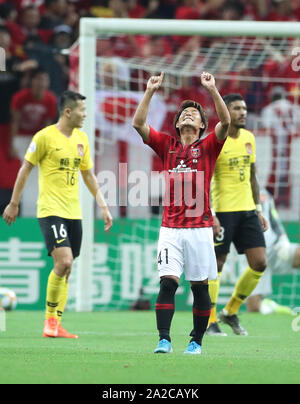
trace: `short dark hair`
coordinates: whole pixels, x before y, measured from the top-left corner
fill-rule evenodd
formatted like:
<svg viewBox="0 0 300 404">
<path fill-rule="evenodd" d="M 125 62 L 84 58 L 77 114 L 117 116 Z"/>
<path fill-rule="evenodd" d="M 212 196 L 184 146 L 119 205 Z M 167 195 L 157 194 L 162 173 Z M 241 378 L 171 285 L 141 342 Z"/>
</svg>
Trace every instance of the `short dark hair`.
<svg viewBox="0 0 300 404">
<path fill-rule="evenodd" d="M 31 72 L 31 79 L 35 78 L 38 75 L 43 74 L 47 74 L 49 77 L 49 72 L 45 69 L 44 68 L 39 66 L 40 67 L 34 68 Z"/>
<path fill-rule="evenodd" d="M 232 102 L 239 101 L 245 101 L 242 95 L 237 93 L 232 93 L 223 97 L 223 99 L 227 107 L 229 107 Z"/>
<path fill-rule="evenodd" d="M 238 18 L 242 19 L 244 15 L 245 11 L 245 6 L 241 1 L 237 0 L 228 0 L 223 6 L 223 10 L 227 10 L 230 9 L 236 12 L 238 16 Z"/>
<path fill-rule="evenodd" d="M 86 99 L 86 97 L 80 94 L 73 91 L 67 90 L 63 92 L 59 100 L 58 108 L 59 112 L 59 113 L 61 116 L 65 108 L 74 108 L 77 102 L 77 101 Z"/>
<path fill-rule="evenodd" d="M 177 122 L 182 112 L 187 108 L 192 107 L 197 109 L 200 113 L 201 118 L 204 125 L 204 126 L 205 127 L 200 129 L 199 138 L 204 134 L 208 126 L 208 120 L 206 114 L 204 110 L 200 104 L 194 101 L 190 100 L 186 100 L 182 102 L 182 103 L 179 110 L 176 115 L 174 119 L 174 124 L 176 132 L 177 132 L 178 136 L 180 136 L 180 133 L 179 128 L 176 127 Z"/>
</svg>

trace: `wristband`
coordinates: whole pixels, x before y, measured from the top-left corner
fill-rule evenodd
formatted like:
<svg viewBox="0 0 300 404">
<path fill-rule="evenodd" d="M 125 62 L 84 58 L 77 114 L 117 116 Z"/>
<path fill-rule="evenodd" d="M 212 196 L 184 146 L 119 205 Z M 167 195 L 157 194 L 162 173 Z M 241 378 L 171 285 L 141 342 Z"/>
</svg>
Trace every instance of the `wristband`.
<svg viewBox="0 0 300 404">
<path fill-rule="evenodd" d="M 262 211 L 262 205 L 260 204 L 256 204 L 256 211 L 259 213 L 263 212 Z"/>
<path fill-rule="evenodd" d="M 213 208 L 211 208 L 211 212 L 212 216 L 216 216 L 215 212 Z"/>
</svg>

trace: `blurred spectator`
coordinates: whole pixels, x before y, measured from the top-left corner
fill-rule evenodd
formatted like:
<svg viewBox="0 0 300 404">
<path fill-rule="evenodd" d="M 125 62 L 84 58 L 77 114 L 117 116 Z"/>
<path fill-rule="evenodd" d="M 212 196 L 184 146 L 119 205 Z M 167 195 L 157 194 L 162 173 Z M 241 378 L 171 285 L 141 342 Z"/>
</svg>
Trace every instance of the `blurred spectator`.
<svg viewBox="0 0 300 404">
<path fill-rule="evenodd" d="M 121 0 L 93 0 L 92 5 L 90 9 L 91 14 L 96 17 L 103 18 L 123 18 L 128 16 L 127 13 L 126 3 Z"/>
<path fill-rule="evenodd" d="M 11 36 L 8 29 L 4 26 L 0 26 L 0 47 L 4 49 L 6 56 L 6 70 L 0 72 L 0 101 L 1 105 L 0 112 L 0 213 L 1 215 L 5 206 L 10 199 L 15 179 L 21 162 L 15 157 L 10 136 L 10 117 L 9 104 L 13 95 L 19 88 L 22 75 L 21 74 L 22 69 L 26 69 L 26 65 L 22 66 L 22 61 L 11 53 Z"/>
<path fill-rule="evenodd" d="M 90 8 L 90 12 L 92 15 L 93 16 L 100 18 L 110 18 L 114 17 L 114 15 L 113 11 L 109 6 L 109 0 L 92 0 L 92 3 Z"/>
<path fill-rule="evenodd" d="M 172 19 L 174 16 L 176 7 L 178 2 L 171 0 L 146 0 L 144 1 L 142 0 L 141 3 L 145 10 L 144 18 L 163 19 Z"/>
<path fill-rule="evenodd" d="M 29 5 L 23 9 L 21 14 L 20 21 L 20 30 L 19 34 L 18 43 L 23 43 L 26 38 L 29 37 L 36 36 L 40 38 L 44 43 L 48 42 L 52 34 L 52 30 L 39 29 L 41 19 L 40 14 L 38 8 L 32 5 Z"/>
<path fill-rule="evenodd" d="M 201 4 L 199 0 L 182 0 L 176 10 L 175 17 L 177 19 L 200 19 L 202 14 L 201 11 Z"/>
<path fill-rule="evenodd" d="M 40 27 L 42 29 L 54 29 L 56 26 L 64 24 L 64 19 L 67 13 L 68 8 L 67 5 L 67 1 L 65 0 L 45 0 L 45 10 L 42 14 L 41 18 Z"/>
<path fill-rule="evenodd" d="M 62 87 L 66 89 L 69 83 L 69 76 L 70 72 L 69 59 L 68 55 L 62 53 L 61 51 L 65 49 L 69 49 L 73 42 L 73 32 L 69 25 L 61 25 L 54 28 L 53 33 L 51 44 L 52 49 L 54 53 L 53 54 L 54 59 L 57 65 L 60 70 L 61 75 L 60 79 Z"/>
<path fill-rule="evenodd" d="M 47 72 L 41 68 L 37 68 L 32 74 L 31 88 L 22 89 L 16 92 L 13 97 L 11 103 L 11 137 L 20 158 L 22 159 L 33 135 L 42 128 L 52 123 L 56 117 L 57 113 L 57 101 L 56 97 L 49 89 L 49 76 Z"/>
<path fill-rule="evenodd" d="M 11 2 L 15 5 L 18 12 L 19 13 L 20 13 L 22 9 L 23 9 L 29 5 L 32 5 L 38 8 L 40 12 L 43 12 L 44 10 L 44 0 L 14 0 Z"/>
<path fill-rule="evenodd" d="M 169 37 L 154 35 L 152 36 L 139 36 L 137 39 L 142 57 L 149 58 L 155 56 L 159 57 L 163 57 L 173 53 L 171 43 Z"/>
<path fill-rule="evenodd" d="M 219 12 L 222 8 L 226 0 L 205 0 L 201 1 L 201 18 L 206 19 L 218 19 Z"/>
<path fill-rule="evenodd" d="M 78 17 L 87 16 L 89 16 L 90 12 L 90 8 L 92 3 L 92 0 L 68 0 L 68 6 L 72 5 L 73 11 L 75 11 Z"/>
<path fill-rule="evenodd" d="M 272 138 L 273 156 L 271 174 L 268 180 L 268 189 L 274 197 L 278 206 L 289 208 L 291 192 L 289 173 L 290 173 L 290 161 L 292 137 L 298 133 L 300 126 L 300 108 L 292 103 L 287 98 L 287 94 L 283 86 L 276 86 L 272 88 L 270 104 L 261 110 L 261 127 L 266 130 Z"/>
<path fill-rule="evenodd" d="M 109 8 L 112 9 L 114 17 L 117 18 L 128 18 L 127 7 L 126 2 L 122 0 L 109 0 Z"/>
<path fill-rule="evenodd" d="M 16 44 L 17 46 L 20 42 L 20 27 L 17 23 L 18 14 L 16 8 L 13 4 L 9 3 L 4 3 L 0 4 L 0 24 L 6 26 L 8 29 L 10 33 L 11 38 L 10 42 L 11 50 L 15 50 Z"/>
<path fill-rule="evenodd" d="M 73 32 L 69 25 L 61 25 L 54 28 L 53 33 L 51 44 L 51 46 L 58 50 L 67 49 L 72 45 L 73 41 Z"/>
<path fill-rule="evenodd" d="M 17 19 L 18 15 L 16 8 L 13 4 L 5 2 L 0 4 L 0 21 L 2 24 L 7 23 L 15 23 Z"/>
<path fill-rule="evenodd" d="M 69 82 L 69 61 L 67 56 L 61 52 L 63 49 L 67 49 L 72 45 L 73 39 L 73 31 L 69 26 L 65 25 L 54 27 L 52 39 L 47 45 L 42 43 L 37 37 L 29 37 L 24 43 L 23 47 L 28 57 L 36 60 L 38 65 L 47 71 L 50 77 L 50 90 L 54 92 L 58 97 L 65 90 L 67 89 Z"/>
<path fill-rule="evenodd" d="M 144 18 L 145 14 L 145 8 L 140 4 L 138 0 L 128 0 L 127 3 L 127 9 L 128 17 L 131 18 Z"/>
<path fill-rule="evenodd" d="M 267 16 L 267 20 L 272 21 L 296 21 L 296 18 L 293 13 L 292 1 L 290 0 L 272 0 L 271 4 L 272 6 L 271 10 Z"/>
<path fill-rule="evenodd" d="M 265 19 L 268 13 L 269 5 L 270 0 L 243 0 L 243 3 L 245 7 L 244 15 L 244 19 L 247 20 L 251 20 L 256 21 Z"/>
<path fill-rule="evenodd" d="M 228 21 L 231 20 L 239 20 L 243 19 L 245 10 L 245 7 L 242 1 L 236 0 L 230 0 L 225 3 L 220 12 L 220 19 Z"/>
<path fill-rule="evenodd" d="M 67 25 L 72 28 L 73 34 L 78 33 L 77 31 L 79 30 L 79 20 L 80 16 L 78 11 L 76 9 L 76 5 L 74 1 L 72 0 L 68 0 L 67 4 L 66 13 L 64 17 L 64 25 Z"/>
<path fill-rule="evenodd" d="M 0 118 L 1 144 L 7 156 L 10 158 L 14 157 L 14 152 L 13 152 L 9 126 L 10 122 L 10 109 L 9 105 L 14 93 L 19 90 L 23 78 L 23 74 L 27 72 L 31 69 L 37 67 L 37 63 L 32 60 L 23 61 L 11 53 L 11 36 L 8 30 L 5 26 L 0 26 L 0 47 L 4 49 L 6 58 L 6 70 L 0 73 L 0 103 L 1 101 Z"/>
<path fill-rule="evenodd" d="M 115 56 L 127 58 L 132 57 L 139 55 L 141 50 L 138 47 L 138 37 L 131 35 L 122 35 L 120 36 L 115 36 L 103 39 L 97 41 L 97 56 Z"/>
</svg>

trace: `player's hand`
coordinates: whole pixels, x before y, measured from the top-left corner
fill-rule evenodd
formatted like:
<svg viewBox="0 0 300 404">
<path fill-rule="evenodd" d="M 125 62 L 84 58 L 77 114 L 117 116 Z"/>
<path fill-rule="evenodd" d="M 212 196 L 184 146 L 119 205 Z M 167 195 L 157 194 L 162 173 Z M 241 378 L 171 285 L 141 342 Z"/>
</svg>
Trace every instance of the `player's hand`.
<svg viewBox="0 0 300 404">
<path fill-rule="evenodd" d="M 220 222 L 216 215 L 214 215 L 213 218 L 214 223 L 213 228 L 214 237 L 220 236 L 219 235 L 221 231 L 221 227 Z"/>
<path fill-rule="evenodd" d="M 4 211 L 3 216 L 3 217 L 5 221 L 9 226 L 16 221 L 16 219 L 19 213 L 19 206 L 11 203 L 9 204 L 8 204 Z"/>
<path fill-rule="evenodd" d="M 261 213 L 258 213 L 258 216 L 263 228 L 264 233 L 266 230 L 267 232 L 269 225 L 268 227 L 268 222 Z"/>
<path fill-rule="evenodd" d="M 201 83 L 203 87 L 209 91 L 212 89 L 215 89 L 216 85 L 215 84 L 215 79 L 213 75 L 207 72 L 203 72 L 201 75 Z"/>
<path fill-rule="evenodd" d="M 150 90 L 154 92 L 158 90 L 161 86 L 164 76 L 164 72 L 161 72 L 160 76 L 152 76 L 148 81 L 147 86 L 147 90 Z"/>
<path fill-rule="evenodd" d="M 112 216 L 107 207 L 103 207 L 105 208 L 102 208 L 102 217 L 104 221 L 104 230 L 107 231 L 111 228 L 113 223 L 113 219 Z"/>
</svg>

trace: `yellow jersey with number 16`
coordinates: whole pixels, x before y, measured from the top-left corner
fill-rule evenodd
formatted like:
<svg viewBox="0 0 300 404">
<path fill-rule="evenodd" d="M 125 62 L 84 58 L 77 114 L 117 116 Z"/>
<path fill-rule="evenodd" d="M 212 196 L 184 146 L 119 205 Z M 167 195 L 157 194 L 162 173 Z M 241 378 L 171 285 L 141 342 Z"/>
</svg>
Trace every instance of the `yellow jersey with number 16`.
<svg viewBox="0 0 300 404">
<path fill-rule="evenodd" d="M 25 155 L 25 159 L 33 165 L 39 165 L 39 194 L 37 204 L 37 217 L 41 218 L 49 216 L 57 216 L 68 219 L 82 219 L 79 197 L 79 170 L 90 170 L 93 166 L 89 149 L 88 138 L 86 134 L 78 129 L 74 129 L 70 137 L 65 136 L 55 125 L 51 125 L 39 131 L 34 137 Z"/>
<path fill-rule="evenodd" d="M 256 206 L 253 197 L 251 183 L 251 164 L 256 162 L 256 148 L 254 135 L 250 132 L 244 129 L 240 129 L 238 138 L 233 138 L 228 136 L 221 152 L 217 160 L 216 166 L 212 181 L 211 192 L 212 206 L 216 212 L 230 212 L 255 210 Z"/>
</svg>

